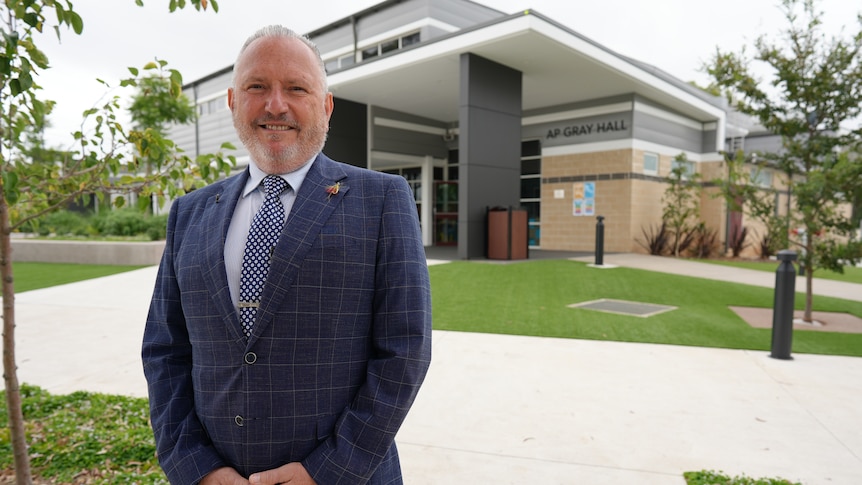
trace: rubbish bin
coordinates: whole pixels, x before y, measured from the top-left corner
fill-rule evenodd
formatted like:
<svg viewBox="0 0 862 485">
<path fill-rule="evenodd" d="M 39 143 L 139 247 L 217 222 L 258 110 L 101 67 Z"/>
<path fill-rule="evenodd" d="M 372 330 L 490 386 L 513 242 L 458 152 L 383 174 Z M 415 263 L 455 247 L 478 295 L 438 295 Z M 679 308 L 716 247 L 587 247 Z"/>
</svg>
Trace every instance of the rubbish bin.
<svg viewBox="0 0 862 485">
<path fill-rule="evenodd" d="M 528 259 L 528 219 L 526 210 L 500 207 L 487 208 L 487 258 L 501 260 Z"/>
</svg>

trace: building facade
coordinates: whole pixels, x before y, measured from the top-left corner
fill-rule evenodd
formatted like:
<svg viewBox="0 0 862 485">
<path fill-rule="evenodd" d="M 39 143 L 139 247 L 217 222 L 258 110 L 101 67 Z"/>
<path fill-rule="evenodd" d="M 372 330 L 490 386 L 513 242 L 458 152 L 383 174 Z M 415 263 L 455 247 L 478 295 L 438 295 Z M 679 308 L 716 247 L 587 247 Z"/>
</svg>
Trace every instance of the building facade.
<svg viewBox="0 0 862 485">
<path fill-rule="evenodd" d="M 737 146 L 749 133 L 727 110 L 724 101 L 691 86 L 650 65 L 622 56 L 532 10 L 507 14 L 467 0 L 389 0 L 306 34 L 320 46 L 336 103 L 325 153 L 338 161 L 404 176 L 413 188 L 426 246 L 455 245 L 462 260 L 486 256 L 488 209 L 511 208 L 527 211 L 529 247 L 551 250 L 593 251 L 597 216 L 604 217 L 606 252 L 644 252 L 639 240 L 648 229 L 660 223 L 667 177 L 676 163 L 708 180 L 723 175 L 723 150 Z M 249 161 L 235 134 L 226 99 L 233 66 L 229 66 L 184 87 L 199 109 L 196 123 L 172 128 L 171 135 L 180 147 L 193 154 L 215 152 L 224 141 L 237 145 L 240 168 Z M 718 189 L 707 186 L 701 201 L 701 219 L 724 240 L 733 218 L 722 199 L 710 196 Z"/>
</svg>

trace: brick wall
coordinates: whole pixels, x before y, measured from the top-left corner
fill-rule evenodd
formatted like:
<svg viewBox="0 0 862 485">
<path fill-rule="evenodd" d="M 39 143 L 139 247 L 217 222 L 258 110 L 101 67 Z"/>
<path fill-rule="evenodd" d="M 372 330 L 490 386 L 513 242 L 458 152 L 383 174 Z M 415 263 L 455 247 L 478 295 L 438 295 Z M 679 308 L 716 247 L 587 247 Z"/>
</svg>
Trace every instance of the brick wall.
<svg viewBox="0 0 862 485">
<path fill-rule="evenodd" d="M 596 216 L 604 216 L 605 252 L 647 252 L 638 241 L 645 242 L 644 234 L 657 229 L 661 223 L 663 194 L 667 187 L 663 178 L 669 174 L 673 156 L 660 156 L 659 175 L 643 175 L 643 150 L 623 149 L 600 152 L 543 157 L 542 165 L 542 200 L 541 217 L 542 223 L 541 248 L 551 250 L 590 251 L 595 250 Z M 701 200 L 702 220 L 718 234 L 723 247 L 726 213 L 723 199 L 712 197 L 718 188 L 707 186 Z M 586 181 L 595 182 L 595 216 L 573 216 L 573 187 Z M 723 169 L 721 161 L 697 163 L 705 182 L 721 175 Z"/>
</svg>

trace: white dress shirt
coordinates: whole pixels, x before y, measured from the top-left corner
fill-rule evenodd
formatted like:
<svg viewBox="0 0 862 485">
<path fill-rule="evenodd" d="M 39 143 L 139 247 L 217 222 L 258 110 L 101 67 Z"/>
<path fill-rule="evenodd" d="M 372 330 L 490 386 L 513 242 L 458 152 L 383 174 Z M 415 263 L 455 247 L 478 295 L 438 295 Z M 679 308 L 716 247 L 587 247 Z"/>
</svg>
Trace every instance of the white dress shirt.
<svg viewBox="0 0 862 485">
<path fill-rule="evenodd" d="M 260 170 L 252 160 L 249 166 L 250 176 L 238 201 L 230 223 L 226 238 L 224 250 L 225 266 L 232 303 L 238 312 L 238 306 L 243 257 L 249 230 L 253 219 L 265 199 L 265 193 L 261 183 L 267 174 Z M 298 192 L 314 160 L 313 158 L 299 169 L 289 173 L 279 175 L 288 182 L 289 188 L 279 196 L 285 209 L 285 217 L 287 218 L 294 203 Z"/>
</svg>

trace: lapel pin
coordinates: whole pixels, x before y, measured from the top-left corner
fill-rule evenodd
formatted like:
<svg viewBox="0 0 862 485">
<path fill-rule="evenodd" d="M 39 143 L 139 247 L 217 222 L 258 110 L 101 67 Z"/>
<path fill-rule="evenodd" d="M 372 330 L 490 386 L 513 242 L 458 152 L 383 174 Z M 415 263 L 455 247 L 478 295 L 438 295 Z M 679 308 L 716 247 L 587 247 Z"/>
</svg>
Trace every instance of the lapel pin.
<svg viewBox="0 0 862 485">
<path fill-rule="evenodd" d="M 328 194 L 327 199 L 331 199 L 332 196 L 338 194 L 342 186 L 341 182 L 337 182 L 334 184 L 326 187 L 325 189 L 327 194 Z"/>
</svg>

